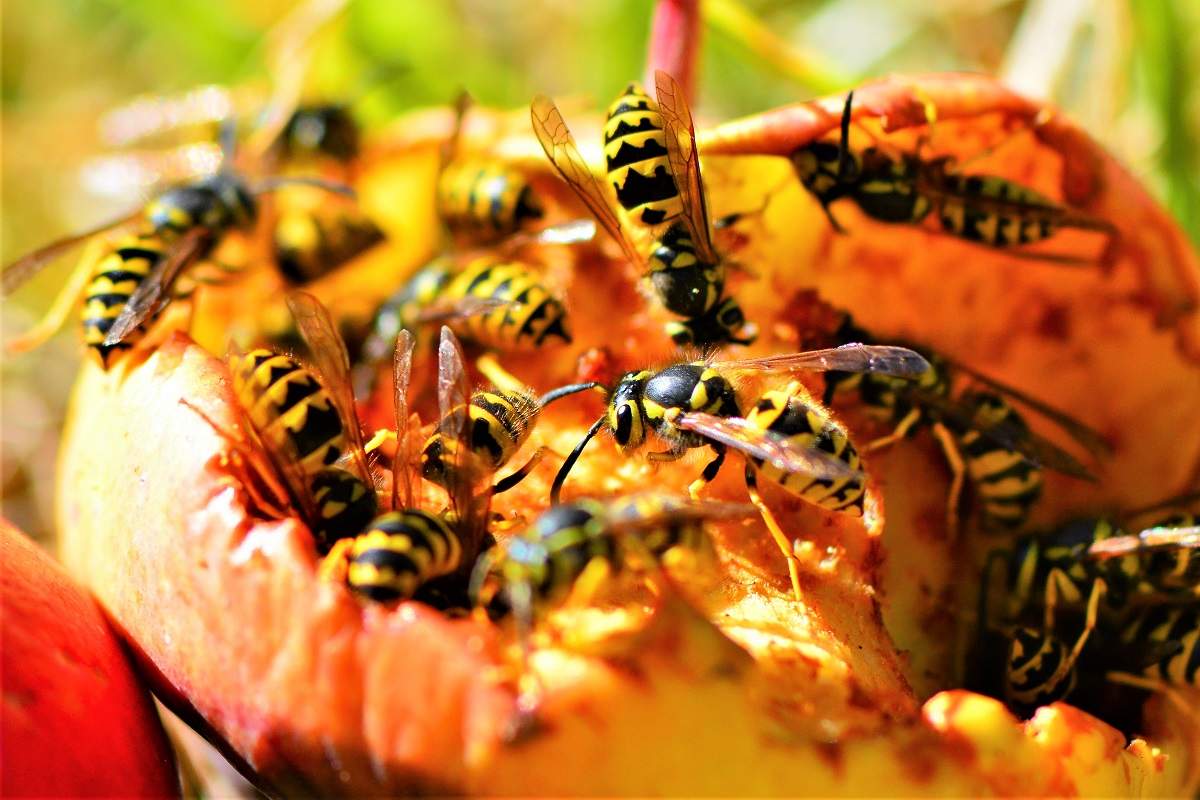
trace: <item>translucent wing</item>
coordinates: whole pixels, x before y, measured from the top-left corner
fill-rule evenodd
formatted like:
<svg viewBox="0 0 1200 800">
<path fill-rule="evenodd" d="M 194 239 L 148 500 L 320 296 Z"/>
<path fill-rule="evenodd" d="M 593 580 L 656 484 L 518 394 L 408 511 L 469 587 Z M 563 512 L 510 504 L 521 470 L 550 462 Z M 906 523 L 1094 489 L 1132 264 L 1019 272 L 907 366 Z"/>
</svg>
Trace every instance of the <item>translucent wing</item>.
<svg viewBox="0 0 1200 800">
<path fill-rule="evenodd" d="M 752 504 L 693 500 L 682 497 L 668 496 L 657 493 L 625 496 L 616 502 L 617 507 L 613 514 L 613 521 L 623 529 L 636 530 L 643 528 L 653 528 L 670 521 L 695 521 L 700 522 L 711 520 L 749 518 L 758 513 Z"/>
<path fill-rule="evenodd" d="M 561 114 L 553 101 L 543 95 L 537 95 L 531 105 L 531 117 L 533 129 L 547 156 L 565 181 L 575 192 L 592 213 L 596 220 L 617 243 L 630 263 L 641 267 L 645 260 L 626 234 L 599 181 L 587 166 Z"/>
<path fill-rule="evenodd" d="M 767 461 L 784 471 L 807 475 L 819 479 L 835 480 L 863 477 L 861 473 L 825 451 L 803 446 L 788 438 L 763 429 L 742 417 L 721 417 L 699 412 L 684 412 L 673 420 L 675 425 L 731 447 L 747 455 Z"/>
<path fill-rule="evenodd" d="M 469 413 L 470 389 L 464 366 L 464 357 L 461 346 L 454 334 L 448 327 L 442 326 L 439 344 L 438 399 L 440 416 L 438 429 L 443 441 L 443 458 L 446 462 L 447 493 L 465 553 L 473 554 L 477 552 L 484 534 L 489 503 L 487 492 L 477 495 L 475 489 L 482 476 L 482 466 L 474 460 L 470 445 L 470 420 Z"/>
<path fill-rule="evenodd" d="M 775 370 L 779 371 L 802 370 L 855 372 L 871 372 L 911 378 L 919 376 L 930 369 L 930 364 L 922 355 L 910 349 L 896 346 L 851 343 L 834 348 L 822 349 L 751 359 L 714 362 L 712 366 L 719 369 L 750 370 Z"/>
<path fill-rule="evenodd" d="M 439 152 L 439 174 L 443 173 L 456 155 L 465 121 L 466 114 L 473 102 L 471 95 L 464 88 L 456 97 L 453 111 L 454 119 L 450 135 L 442 145 Z"/>
<path fill-rule="evenodd" d="M 1200 548 L 1200 526 L 1183 526 L 1181 527 L 1156 527 L 1143 530 L 1136 535 L 1108 538 L 1093 543 L 1088 549 L 1087 556 L 1093 559 L 1108 559 L 1134 554 L 1166 550 L 1192 550 Z"/>
<path fill-rule="evenodd" d="M 134 221 L 142 216 L 141 209 L 118 219 L 110 221 L 89 230 L 57 240 L 30 253 L 5 266 L 0 277 L 0 296 L 10 294 L 56 259 L 98 235 Z"/>
<path fill-rule="evenodd" d="M 489 313 L 501 307 L 513 307 L 521 305 L 512 299 L 467 296 L 456 298 L 440 298 L 424 308 L 416 315 L 416 321 L 424 324 L 443 323 Z"/>
<path fill-rule="evenodd" d="M 716 264 L 721 261 L 712 242 L 712 234 L 700 169 L 698 150 L 696 145 L 693 119 L 682 89 L 668 73 L 658 69 L 655 74 L 657 96 L 663 123 L 671 170 L 685 210 L 685 217 L 692 232 L 698 255 L 705 263 Z"/>
<path fill-rule="evenodd" d="M 509 252 L 530 244 L 544 244 L 567 245 L 592 241 L 595 237 L 596 224 L 593 220 L 581 219 L 551 225 L 537 230 L 516 233 L 506 238 L 496 246 L 498 250 Z"/>
<path fill-rule="evenodd" d="M 918 391 L 914 388 L 910 390 L 913 400 L 919 405 L 929 410 L 940 419 L 961 430 L 973 430 L 986 439 L 1007 450 L 1018 453 L 1033 463 L 1067 475 L 1085 480 L 1094 481 L 1096 477 L 1072 455 L 1048 440 L 1027 429 L 1007 422 L 985 427 L 979 426 L 971 409 L 963 407 L 944 397 Z"/>
<path fill-rule="evenodd" d="M 396 448 L 392 465 L 392 509 L 413 508 L 413 490 L 411 478 L 408 423 L 409 419 L 408 393 L 415 340 L 409 331 L 402 329 L 396 338 L 393 361 L 393 379 L 394 419 L 396 435 Z"/>
<path fill-rule="evenodd" d="M 1111 455 L 1112 447 L 1100 433 L 1075 419 L 1065 412 L 1055 408 L 1020 391 L 985 375 L 964 364 L 951 359 L 946 359 L 947 363 L 982 384 L 1021 403 L 1054 423 L 1092 454 L 1098 457 Z"/>
<path fill-rule="evenodd" d="M 121 342 L 160 308 L 163 299 L 183 270 L 197 258 L 210 237 L 209 229 L 197 227 L 189 230 L 171 247 L 167 255 L 142 282 L 134 292 L 106 334 L 104 345 L 113 346 Z"/>
<path fill-rule="evenodd" d="M 297 324 L 300 333 L 308 347 L 313 364 L 324 387 L 336 404 L 346 432 L 356 475 L 369 486 L 374 485 L 365 453 L 361 427 L 358 420 L 352 388 L 350 361 L 346 347 L 326 307 L 312 294 L 297 291 L 288 295 L 287 304 Z"/>
<path fill-rule="evenodd" d="M 304 519 L 311 524 L 320 518 L 312 492 L 310 478 L 304 467 L 299 461 L 295 451 L 285 448 L 270 446 L 268 439 L 259 433 L 250 414 L 250 410 L 239 404 L 240 427 L 248 434 L 254 445 L 253 451 L 265 453 L 269 462 L 286 486 L 293 501 Z M 235 370 L 245 355 L 231 349 L 226 359 Z M 205 415 L 201 414 L 216 431 L 221 432 L 220 428 Z M 231 441 L 238 441 L 240 437 L 231 433 L 224 437 Z M 200 413 L 197 408 L 184 401 Z"/>
</svg>

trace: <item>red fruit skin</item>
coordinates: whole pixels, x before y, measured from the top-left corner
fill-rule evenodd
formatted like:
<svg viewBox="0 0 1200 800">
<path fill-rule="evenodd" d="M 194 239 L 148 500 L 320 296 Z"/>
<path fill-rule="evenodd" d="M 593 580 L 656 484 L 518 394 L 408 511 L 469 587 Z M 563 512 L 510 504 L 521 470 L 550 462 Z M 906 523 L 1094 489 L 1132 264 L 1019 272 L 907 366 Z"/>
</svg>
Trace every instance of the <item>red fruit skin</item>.
<svg viewBox="0 0 1200 800">
<path fill-rule="evenodd" d="M 147 692 L 143 689 L 97 603 L 54 562 L 6 520 L 0 519 L 0 681 L 4 698 L 0 714 L 0 795 L 7 797 L 180 797 L 180 790 L 173 752 Z"/>
</svg>

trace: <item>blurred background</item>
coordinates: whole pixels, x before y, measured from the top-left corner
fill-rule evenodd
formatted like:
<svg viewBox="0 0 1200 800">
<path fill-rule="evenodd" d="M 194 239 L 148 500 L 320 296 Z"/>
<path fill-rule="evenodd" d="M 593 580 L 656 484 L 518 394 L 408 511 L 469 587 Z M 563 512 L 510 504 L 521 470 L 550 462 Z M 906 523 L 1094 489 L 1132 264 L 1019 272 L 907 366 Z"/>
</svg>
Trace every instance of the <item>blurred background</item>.
<svg viewBox="0 0 1200 800">
<path fill-rule="evenodd" d="M 1188 0 L 704 0 L 705 35 L 697 114 L 714 121 L 845 89 L 864 79 L 895 71 L 969 70 L 996 75 L 1026 94 L 1052 101 L 1073 115 L 1147 183 L 1197 243 L 1200 238 L 1200 83 L 1200 2 Z M 276 0 L 4 0 L 2 10 L 0 258 L 6 263 L 42 243 L 126 212 L 139 200 L 119 204 L 81 188 L 81 168 L 103 148 L 97 123 L 105 112 L 139 95 L 176 93 L 209 83 L 245 85 L 267 81 L 262 37 L 292 6 Z M 643 66 L 653 0 L 531 0 L 352 0 L 343 18 L 321 36 L 320 57 L 306 85 L 312 95 L 353 101 L 355 112 L 366 125 L 382 123 L 407 108 L 446 103 L 465 87 L 481 104 L 518 107 L 538 92 L 583 95 L 602 108 Z M 0 372 L 0 500 L 4 514 L 36 538 L 51 539 L 54 459 L 64 411 L 81 352 L 73 319 L 55 341 L 32 354 L 4 358 Z M 71 269 L 65 258 L 0 306 L 4 341 L 36 322 Z"/>
</svg>

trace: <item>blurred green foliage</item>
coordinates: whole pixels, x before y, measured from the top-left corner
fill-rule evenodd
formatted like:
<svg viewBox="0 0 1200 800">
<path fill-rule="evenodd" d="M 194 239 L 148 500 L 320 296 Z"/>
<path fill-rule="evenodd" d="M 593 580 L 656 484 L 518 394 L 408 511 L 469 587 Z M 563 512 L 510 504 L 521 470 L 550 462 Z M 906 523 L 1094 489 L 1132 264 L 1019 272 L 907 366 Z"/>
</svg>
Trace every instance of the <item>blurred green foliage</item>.
<svg viewBox="0 0 1200 800">
<path fill-rule="evenodd" d="M 893 71 L 971 70 L 1001 75 L 1023 91 L 1052 100 L 1076 116 L 1151 185 L 1196 242 L 1200 237 L 1200 104 L 1200 2 L 1186 0 L 708 0 L 699 112 L 706 119 L 722 119 L 845 88 L 858 80 Z M 173 93 L 205 83 L 238 83 L 266 78 L 261 37 L 291 6 L 280 0 L 4 0 L 1 83 L 4 205 L 0 221 L 5 262 L 39 243 L 123 211 L 78 189 L 78 167 L 99 148 L 95 122 L 104 111 L 142 93 Z M 518 107 L 536 93 L 585 95 L 599 107 L 642 70 L 653 0 L 546 0 L 518 3 L 495 0 L 352 0 L 344 19 L 321 39 L 318 64 L 308 80 L 313 94 L 358 99 L 363 121 L 378 124 L 407 107 L 444 103 L 466 87 L 483 104 Z M 48 532 L 54 444 L 79 351 L 72 328 L 46 351 L 4 363 L 1 487 L 8 516 L 37 535 Z M 66 267 L 58 267 L 5 304 L 4 337 L 27 325 L 60 284 Z"/>
</svg>

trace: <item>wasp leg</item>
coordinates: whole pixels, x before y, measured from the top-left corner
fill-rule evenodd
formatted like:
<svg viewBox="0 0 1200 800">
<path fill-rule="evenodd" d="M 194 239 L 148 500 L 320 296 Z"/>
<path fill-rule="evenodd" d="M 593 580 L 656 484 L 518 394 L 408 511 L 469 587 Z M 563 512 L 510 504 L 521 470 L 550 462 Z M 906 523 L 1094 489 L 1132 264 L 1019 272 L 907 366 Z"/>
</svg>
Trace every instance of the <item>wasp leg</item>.
<svg viewBox="0 0 1200 800">
<path fill-rule="evenodd" d="M 493 487 L 492 495 L 507 491 L 518 484 L 534 470 L 546 455 L 548 448 L 539 446 L 531 456 L 529 460 L 521 467 L 496 483 Z"/>
<path fill-rule="evenodd" d="M 654 452 L 648 453 L 646 457 L 648 461 L 659 463 L 667 463 L 676 461 L 682 458 L 686 451 L 684 450 L 665 450 L 667 451 Z"/>
<path fill-rule="evenodd" d="M 892 433 L 868 443 L 865 447 L 860 448 L 861 452 L 871 452 L 886 448 L 905 438 L 921 417 L 921 410 L 914 408 L 900 421 Z"/>
<path fill-rule="evenodd" d="M 196 414 L 213 429 L 216 434 L 225 440 L 249 471 L 242 484 L 253 503 L 272 517 L 282 519 L 290 515 L 285 509 L 291 505 L 291 497 L 287 490 L 275 477 L 268 464 L 263 462 L 263 455 L 254 451 L 252 447 L 232 431 L 227 429 L 198 407 L 185 398 L 178 401 Z M 252 478 L 256 478 L 273 496 L 270 500 L 259 492 Z"/>
<path fill-rule="evenodd" d="M 1096 625 L 1099 601 L 1106 591 L 1106 584 L 1102 579 L 1098 579 L 1093 582 L 1088 602 L 1085 620 L 1083 629 L 1067 658 L 1063 661 L 1056 673 L 1061 681 L 1074 667 L 1080 655 Z M 1054 626 L 1054 614 L 1057 601 L 1056 582 L 1048 582 L 1044 624 L 1046 633 L 1051 633 Z"/>
<path fill-rule="evenodd" d="M 353 543 L 353 538 L 344 538 L 335 542 L 328 553 L 322 559 L 318 567 L 317 574 L 320 581 L 330 583 L 345 583 L 349 553 Z"/>
<path fill-rule="evenodd" d="M 714 459 L 707 464 L 699 477 L 689 485 L 689 493 L 693 500 L 698 499 L 703 488 L 717 477 L 726 457 L 727 450 L 726 445 L 710 442 L 710 446 L 715 454 Z"/>
<path fill-rule="evenodd" d="M 750 499 L 759 511 L 765 525 L 787 561 L 789 574 L 794 597 L 797 602 L 802 601 L 802 596 L 799 579 L 799 562 L 792 551 L 791 541 L 782 530 L 775 517 L 761 497 L 758 490 L 756 473 L 752 464 L 746 463 L 745 480 Z"/>
<path fill-rule="evenodd" d="M 948 535 L 952 541 L 957 539 L 961 521 L 959 511 L 959 505 L 964 486 L 966 475 L 965 464 L 957 445 L 951 433 L 940 422 L 932 426 L 933 435 L 937 438 L 952 474 L 952 479 L 947 499 L 946 518 Z"/>
</svg>

